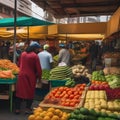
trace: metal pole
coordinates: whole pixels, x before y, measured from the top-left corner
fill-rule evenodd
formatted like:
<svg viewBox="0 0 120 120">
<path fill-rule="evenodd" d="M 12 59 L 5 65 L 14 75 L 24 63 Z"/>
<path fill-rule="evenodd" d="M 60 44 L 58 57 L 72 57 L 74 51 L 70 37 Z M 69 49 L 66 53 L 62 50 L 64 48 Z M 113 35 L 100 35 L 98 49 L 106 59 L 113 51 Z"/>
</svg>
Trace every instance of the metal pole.
<svg viewBox="0 0 120 120">
<path fill-rule="evenodd" d="M 13 62 L 16 63 L 16 19 L 17 7 L 17 0 L 14 0 L 14 44 L 13 51 L 14 49 L 13 58 Z"/>
</svg>

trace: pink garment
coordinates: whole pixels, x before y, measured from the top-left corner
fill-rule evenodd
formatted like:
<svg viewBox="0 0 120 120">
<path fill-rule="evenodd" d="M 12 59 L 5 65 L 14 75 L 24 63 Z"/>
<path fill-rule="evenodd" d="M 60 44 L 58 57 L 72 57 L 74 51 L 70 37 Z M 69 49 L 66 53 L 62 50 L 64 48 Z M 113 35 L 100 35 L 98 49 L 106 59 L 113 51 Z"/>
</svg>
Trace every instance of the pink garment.
<svg viewBox="0 0 120 120">
<path fill-rule="evenodd" d="M 21 54 L 20 61 L 20 72 L 18 76 L 18 79 L 16 85 L 16 96 L 20 98 L 27 99 L 33 99 L 34 97 L 36 83 L 37 77 L 41 78 L 42 71 L 41 68 L 40 62 L 38 56 L 38 55 L 33 52 L 27 53 L 28 52 L 24 52 Z"/>
</svg>

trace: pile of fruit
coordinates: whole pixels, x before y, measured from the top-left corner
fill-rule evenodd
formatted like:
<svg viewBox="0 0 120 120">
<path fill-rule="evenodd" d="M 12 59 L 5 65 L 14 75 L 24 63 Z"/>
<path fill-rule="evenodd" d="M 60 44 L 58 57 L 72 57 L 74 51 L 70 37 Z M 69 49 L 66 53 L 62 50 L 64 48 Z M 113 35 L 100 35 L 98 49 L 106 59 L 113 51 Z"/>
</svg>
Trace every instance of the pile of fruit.
<svg viewBox="0 0 120 120">
<path fill-rule="evenodd" d="M 63 110 L 53 108 L 51 107 L 46 110 L 44 110 L 40 107 L 39 107 L 35 109 L 33 113 L 33 114 L 28 117 L 28 120 L 68 120 L 69 116 L 69 114 L 65 112 L 61 111 Z"/>
<path fill-rule="evenodd" d="M 107 113 L 103 112 L 97 112 L 93 109 L 87 110 L 89 109 L 85 108 L 81 107 L 82 108 L 75 109 L 70 115 L 69 120 L 119 120 L 120 118 L 120 116 L 112 113 L 112 114 Z"/>
<path fill-rule="evenodd" d="M 47 104 L 52 104 L 62 106 L 73 107 L 77 106 L 80 102 L 82 98 L 81 99 L 82 94 L 85 89 L 85 86 L 87 85 L 83 84 L 80 84 L 76 85 L 76 86 L 72 88 L 64 87 L 59 87 L 52 90 L 45 98 L 43 102 Z"/>
<path fill-rule="evenodd" d="M 92 81 L 90 87 L 89 85 L 89 90 L 106 90 L 110 88 L 108 84 L 108 82 L 96 81 Z"/>
</svg>

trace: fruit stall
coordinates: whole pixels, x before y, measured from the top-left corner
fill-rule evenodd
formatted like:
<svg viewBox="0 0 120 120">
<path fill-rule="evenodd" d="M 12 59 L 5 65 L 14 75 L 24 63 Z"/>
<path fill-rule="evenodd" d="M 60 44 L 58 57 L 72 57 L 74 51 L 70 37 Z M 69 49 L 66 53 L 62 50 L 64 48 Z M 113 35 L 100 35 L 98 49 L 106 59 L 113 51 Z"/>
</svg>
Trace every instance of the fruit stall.
<svg viewBox="0 0 120 120">
<path fill-rule="evenodd" d="M 49 78 L 48 78 L 51 83 L 51 88 L 49 92 L 39 104 L 38 107 L 34 108 L 33 113 L 34 114 L 29 115 L 28 120 L 120 120 L 120 68 L 118 67 L 107 67 L 102 70 L 92 72 L 92 74 L 89 73 L 88 69 L 84 66 L 80 64 L 79 65 L 75 65 L 71 67 L 62 66 L 58 66 L 52 69 L 49 73 Z M 61 81 L 60 85 L 59 81 Z"/>
<path fill-rule="evenodd" d="M 12 113 L 12 108 L 13 104 L 12 106 L 13 100 L 12 101 L 13 96 L 13 93 L 15 89 L 14 90 L 14 86 L 17 80 L 17 74 L 19 73 L 19 69 L 15 63 L 13 63 L 9 60 L 5 59 L 1 59 L 0 62 L 0 89 L 1 87 L 0 92 L 0 99 L 7 100 L 11 101 L 10 102 L 10 110 Z"/>
</svg>

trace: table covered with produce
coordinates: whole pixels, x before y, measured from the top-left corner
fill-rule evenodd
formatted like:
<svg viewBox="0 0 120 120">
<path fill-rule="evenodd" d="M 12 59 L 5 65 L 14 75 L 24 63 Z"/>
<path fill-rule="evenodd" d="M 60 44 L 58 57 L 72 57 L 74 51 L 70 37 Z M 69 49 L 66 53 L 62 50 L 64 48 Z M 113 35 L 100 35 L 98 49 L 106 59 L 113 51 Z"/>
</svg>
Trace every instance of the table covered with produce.
<svg viewBox="0 0 120 120">
<path fill-rule="evenodd" d="M 15 82 L 16 84 L 17 78 L 17 74 L 19 73 L 19 69 L 15 63 L 13 63 L 9 60 L 5 59 L 1 59 L 0 62 L 0 87 L 1 85 L 0 94 L 0 99 L 9 99 L 10 101 L 10 111 L 12 111 L 12 102 L 13 102 L 12 100 L 13 94 L 14 89 L 15 91 L 14 86 Z M 4 90 L 4 86 L 7 85 L 8 85 L 8 86 L 7 90 L 6 87 Z"/>
<path fill-rule="evenodd" d="M 51 86 L 51 88 L 49 92 L 44 98 L 42 102 L 40 102 L 38 107 L 34 108 L 34 110 L 33 114 L 28 117 L 28 120 L 31 120 L 32 117 L 35 120 L 36 120 L 36 118 L 40 120 L 120 120 L 120 68 L 118 67 L 107 67 L 102 70 L 92 72 L 92 74 L 90 74 L 88 69 L 84 66 L 79 64 L 80 65 L 75 65 L 71 67 L 63 66 L 62 67 L 58 66 L 50 71 L 48 81 L 53 81 L 53 84 L 55 80 L 55 82 L 54 86 Z M 56 84 L 60 82 L 60 80 L 62 84 Z"/>
</svg>

